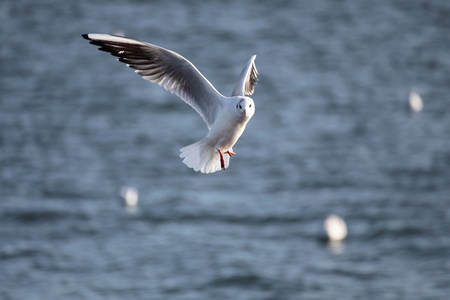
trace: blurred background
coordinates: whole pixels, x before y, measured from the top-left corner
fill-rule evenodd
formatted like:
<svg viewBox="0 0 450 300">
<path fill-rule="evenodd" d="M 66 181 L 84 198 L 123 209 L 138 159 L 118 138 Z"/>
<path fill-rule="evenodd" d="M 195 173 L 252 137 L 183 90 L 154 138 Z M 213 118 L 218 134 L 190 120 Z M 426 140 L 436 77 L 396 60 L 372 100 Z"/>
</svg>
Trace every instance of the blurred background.
<svg viewBox="0 0 450 300">
<path fill-rule="evenodd" d="M 444 299 L 450 292 L 450 13 L 450 2 L 437 0 L 325 1 L 179 1 L 104 1 L 5 0 L 0 3 L 0 283 L 0 299 Z M 93 32 L 121 34 L 168 48 L 188 58 L 223 95 L 230 95 L 239 74 L 250 56 L 255 54 L 260 77 L 254 96 L 257 111 L 237 145 L 229 169 L 208 175 L 196 173 L 182 164 L 178 150 L 204 137 L 208 132 L 201 118 L 186 104 L 157 85 L 148 83 L 110 56 L 83 40 L 80 34 Z M 347 222 L 348 234 L 344 241 L 328 242 L 322 223 L 329 214 L 339 215 Z M 412 89 L 423 99 L 423 108 L 412 112 L 407 103 Z M 123 197 L 139 201 L 135 207 L 125 207 Z"/>
</svg>

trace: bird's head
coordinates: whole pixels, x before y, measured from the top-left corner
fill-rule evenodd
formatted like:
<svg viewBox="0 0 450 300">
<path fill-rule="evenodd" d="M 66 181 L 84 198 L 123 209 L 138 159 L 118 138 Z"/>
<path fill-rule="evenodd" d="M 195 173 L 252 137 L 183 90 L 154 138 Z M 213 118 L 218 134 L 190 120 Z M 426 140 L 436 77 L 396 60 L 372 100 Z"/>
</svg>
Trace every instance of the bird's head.
<svg viewBox="0 0 450 300">
<path fill-rule="evenodd" d="M 247 97 L 239 97 L 237 100 L 236 104 L 236 108 L 239 113 L 243 116 L 249 119 L 250 118 L 252 117 L 255 111 L 255 107 L 254 102 L 251 98 Z"/>
</svg>

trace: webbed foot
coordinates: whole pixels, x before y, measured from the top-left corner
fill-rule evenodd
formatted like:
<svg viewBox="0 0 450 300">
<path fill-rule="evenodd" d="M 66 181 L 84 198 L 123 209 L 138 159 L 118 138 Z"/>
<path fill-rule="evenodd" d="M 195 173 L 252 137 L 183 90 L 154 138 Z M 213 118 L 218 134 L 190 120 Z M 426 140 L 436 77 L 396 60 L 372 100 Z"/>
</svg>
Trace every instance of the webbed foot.
<svg viewBox="0 0 450 300">
<path fill-rule="evenodd" d="M 230 157 L 236 154 L 237 153 L 232 152 L 228 150 L 225 152 L 225 153 L 229 155 Z"/>
</svg>

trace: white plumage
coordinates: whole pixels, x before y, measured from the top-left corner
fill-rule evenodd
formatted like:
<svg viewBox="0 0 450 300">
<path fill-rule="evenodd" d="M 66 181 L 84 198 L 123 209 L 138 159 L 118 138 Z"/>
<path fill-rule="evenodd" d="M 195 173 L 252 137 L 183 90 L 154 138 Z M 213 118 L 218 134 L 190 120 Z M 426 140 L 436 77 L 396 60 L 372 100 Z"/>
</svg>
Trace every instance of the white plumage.
<svg viewBox="0 0 450 300">
<path fill-rule="evenodd" d="M 345 220 L 339 216 L 332 214 L 326 218 L 326 219 L 324 223 L 324 228 L 327 233 L 328 237 L 330 241 L 341 241 L 345 239 L 347 235 L 347 226 Z"/>
<path fill-rule="evenodd" d="M 120 191 L 120 195 L 123 197 L 125 205 L 128 207 L 133 207 L 137 206 L 139 198 L 139 195 L 138 190 L 132 187 L 122 187 Z"/>
<path fill-rule="evenodd" d="M 415 90 L 411 90 L 409 94 L 409 107 L 411 112 L 417 113 L 423 110 L 423 101 L 419 93 Z"/>
<path fill-rule="evenodd" d="M 252 56 L 242 71 L 231 97 L 226 97 L 219 93 L 212 85 L 197 69 L 193 64 L 179 54 L 155 45 L 128 38 L 106 34 L 83 34 L 82 36 L 92 44 L 100 46 L 99 50 L 108 52 L 115 56 L 119 57 L 118 60 L 125 63 L 145 79 L 162 86 L 167 90 L 175 94 L 196 110 L 200 114 L 210 130 L 207 136 L 199 141 L 181 149 L 180 157 L 187 166 L 203 173 L 211 173 L 228 167 L 231 156 L 235 154 L 232 148 L 243 132 L 246 125 L 255 112 L 255 106 L 253 100 L 245 95 L 253 94 L 258 74 L 255 64 L 256 55 Z"/>
</svg>

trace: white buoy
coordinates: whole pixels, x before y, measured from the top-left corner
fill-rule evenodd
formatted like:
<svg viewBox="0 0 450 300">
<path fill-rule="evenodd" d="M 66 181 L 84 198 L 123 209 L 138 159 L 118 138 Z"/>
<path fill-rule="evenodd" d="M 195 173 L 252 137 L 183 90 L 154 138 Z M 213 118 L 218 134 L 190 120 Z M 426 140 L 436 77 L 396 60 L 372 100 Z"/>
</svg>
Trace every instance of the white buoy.
<svg viewBox="0 0 450 300">
<path fill-rule="evenodd" d="M 138 204 L 138 200 L 139 196 L 137 189 L 136 189 L 132 187 L 122 187 L 120 193 L 123 198 L 124 198 L 125 204 L 128 207 L 134 207 Z"/>
<path fill-rule="evenodd" d="M 420 95 L 417 91 L 413 90 L 411 90 L 409 96 L 409 107 L 411 111 L 416 113 L 420 112 L 423 108 L 423 101 Z"/>
<path fill-rule="evenodd" d="M 330 241 L 341 241 L 345 239 L 347 235 L 347 227 L 345 222 L 344 219 L 336 215 L 332 214 L 331 213 L 326 219 L 323 226 L 327 234 Z"/>
</svg>

